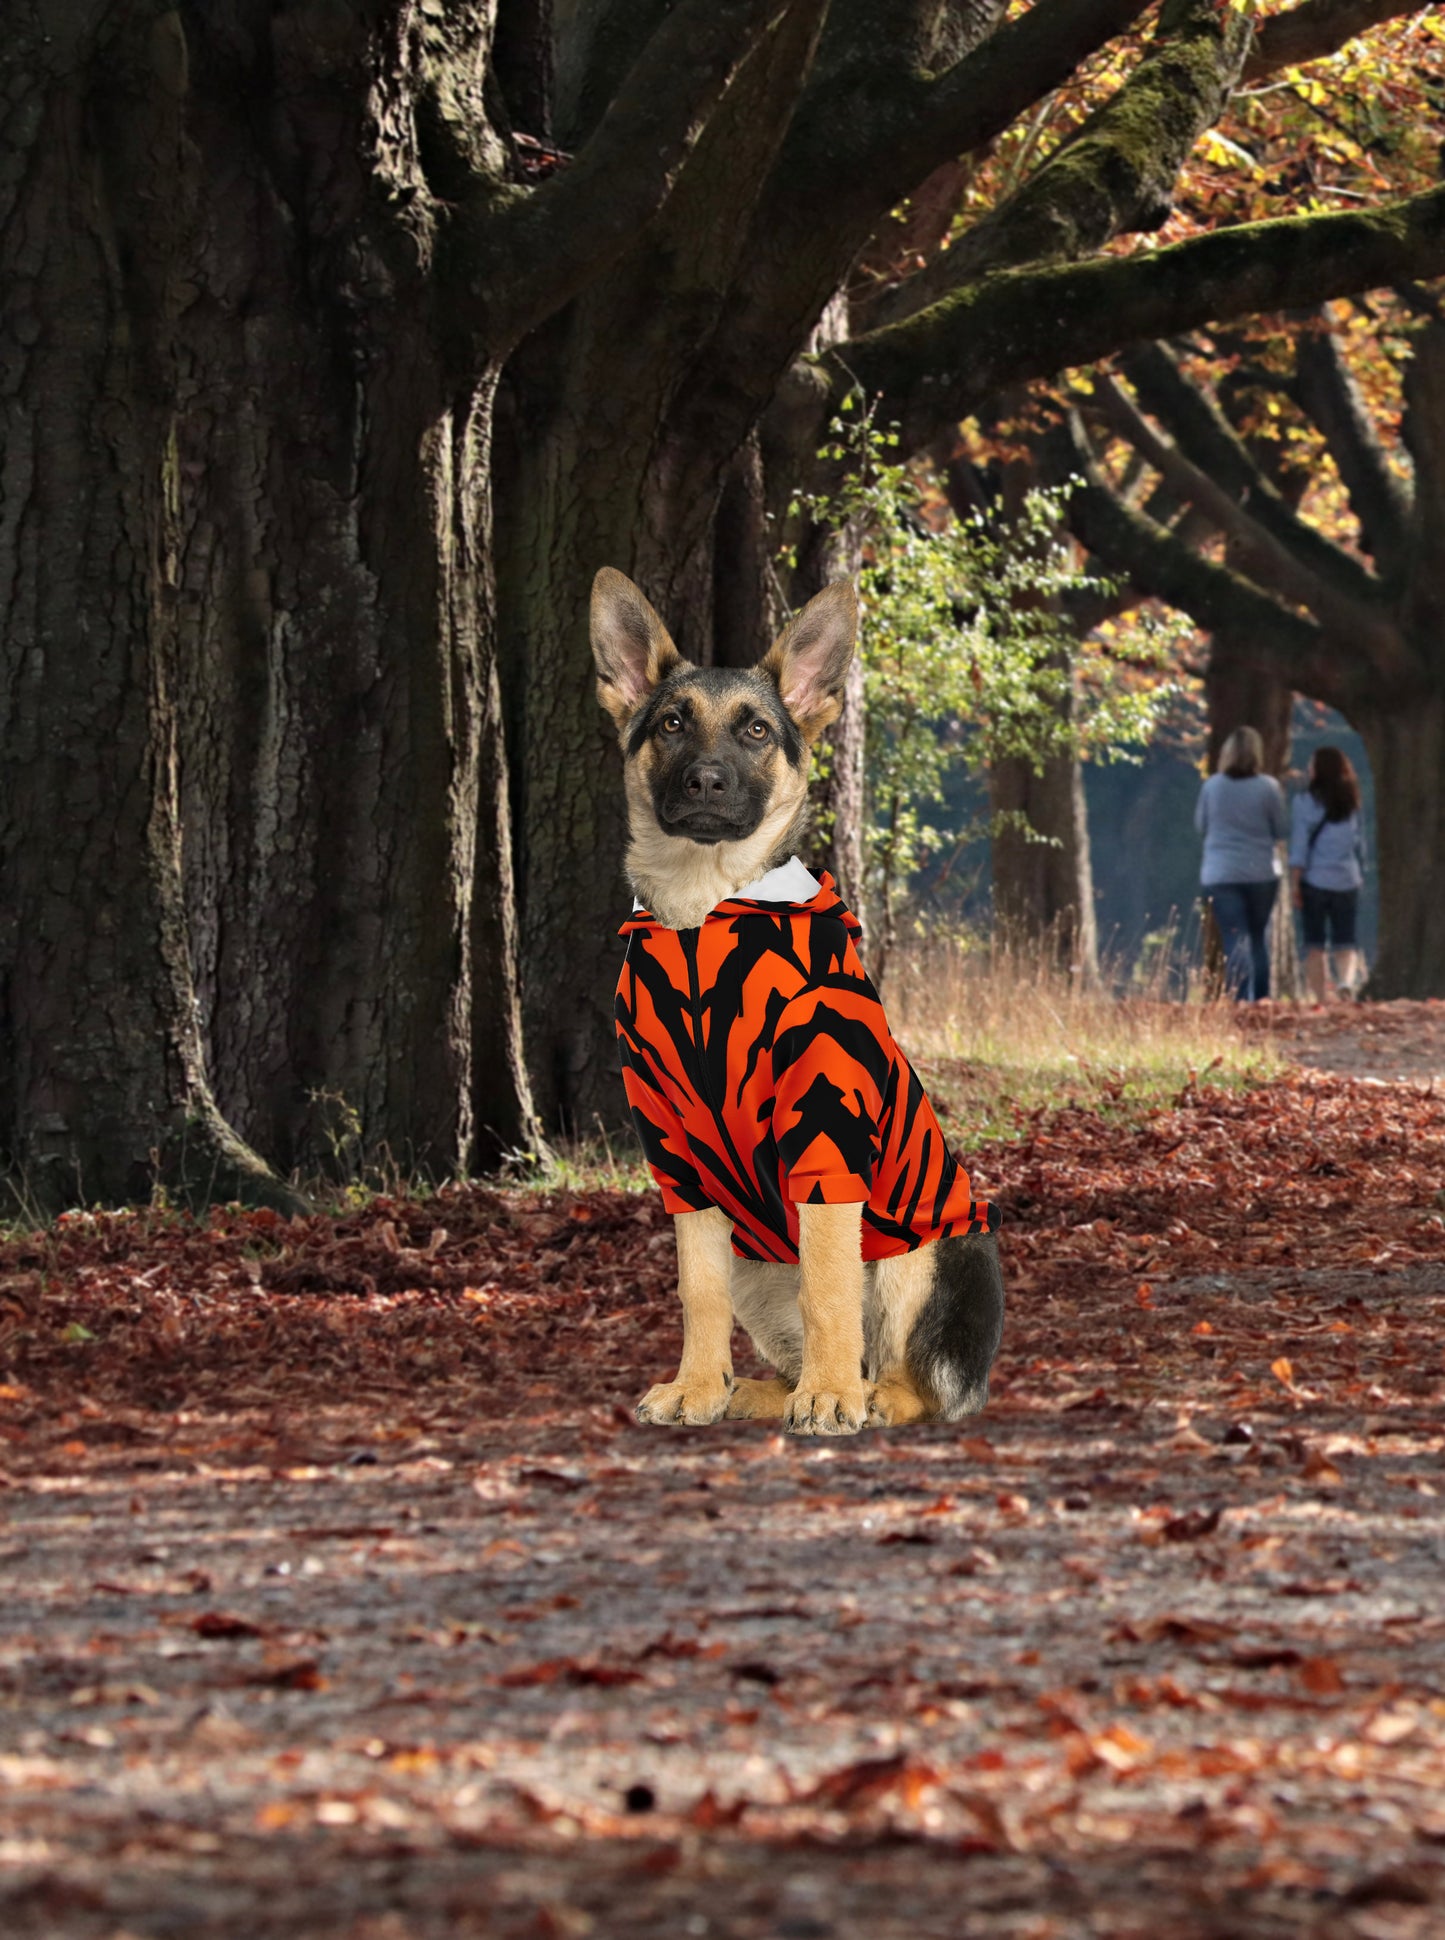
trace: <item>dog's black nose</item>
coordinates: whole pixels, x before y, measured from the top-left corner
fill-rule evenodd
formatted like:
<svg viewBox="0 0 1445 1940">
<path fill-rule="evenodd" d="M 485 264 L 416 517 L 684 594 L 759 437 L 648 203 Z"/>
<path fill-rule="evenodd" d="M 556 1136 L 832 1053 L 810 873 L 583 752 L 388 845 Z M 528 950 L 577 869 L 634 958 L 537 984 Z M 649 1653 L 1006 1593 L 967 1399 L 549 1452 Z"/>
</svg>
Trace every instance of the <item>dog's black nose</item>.
<svg viewBox="0 0 1445 1940">
<path fill-rule="evenodd" d="M 705 801 L 725 797 L 729 792 L 731 777 L 728 771 L 719 765 L 704 763 L 694 763 L 687 770 L 683 778 L 683 791 L 691 798 Z"/>
</svg>

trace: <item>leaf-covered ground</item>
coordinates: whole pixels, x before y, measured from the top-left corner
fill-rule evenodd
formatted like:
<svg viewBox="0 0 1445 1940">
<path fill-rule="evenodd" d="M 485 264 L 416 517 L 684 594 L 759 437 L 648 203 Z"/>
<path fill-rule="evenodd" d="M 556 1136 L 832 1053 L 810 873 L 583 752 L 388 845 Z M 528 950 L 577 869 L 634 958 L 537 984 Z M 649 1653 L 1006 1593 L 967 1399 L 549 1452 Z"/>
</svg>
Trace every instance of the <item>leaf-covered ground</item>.
<svg viewBox="0 0 1445 1940">
<path fill-rule="evenodd" d="M 1198 1087 L 1133 1129 L 1078 1111 L 1041 1115 L 972 1161 L 976 1180 L 1005 1205 L 1010 1319 L 989 1413 L 978 1423 L 807 1445 L 749 1423 L 673 1433 L 634 1426 L 629 1404 L 676 1356 L 670 1230 L 653 1198 L 456 1192 L 293 1225 L 269 1215 L 82 1219 L 0 1250 L 0 1931 L 91 1940 L 414 1940 L 444 1935 L 991 1936 L 1419 1940 L 1445 1932 L 1445 1105 L 1439 1011 L 1385 1007 L 1422 1055 L 1406 1083 L 1301 1071 L 1247 1093 Z M 1362 1042 L 1362 1017 L 1300 1026 L 1297 1054 Z"/>
</svg>

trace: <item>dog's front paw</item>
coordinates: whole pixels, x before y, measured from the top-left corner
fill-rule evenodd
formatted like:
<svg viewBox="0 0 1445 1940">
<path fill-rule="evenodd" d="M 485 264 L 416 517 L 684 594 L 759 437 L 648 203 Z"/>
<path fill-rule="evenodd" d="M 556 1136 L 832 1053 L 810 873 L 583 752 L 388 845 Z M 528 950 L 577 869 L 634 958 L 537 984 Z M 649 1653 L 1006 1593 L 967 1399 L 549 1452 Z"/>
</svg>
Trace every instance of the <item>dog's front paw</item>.
<svg viewBox="0 0 1445 1940">
<path fill-rule="evenodd" d="M 783 1431 L 796 1435 L 849 1435 L 859 1432 L 867 1420 L 867 1394 L 861 1382 L 846 1387 L 824 1388 L 801 1381 L 788 1400 L 783 1417 Z"/>
<path fill-rule="evenodd" d="M 651 1425 L 708 1425 L 721 1420 L 726 1413 L 733 1384 L 731 1375 L 720 1375 L 705 1382 L 674 1382 L 655 1385 L 642 1398 L 635 1409 L 636 1419 L 641 1423 Z"/>
</svg>

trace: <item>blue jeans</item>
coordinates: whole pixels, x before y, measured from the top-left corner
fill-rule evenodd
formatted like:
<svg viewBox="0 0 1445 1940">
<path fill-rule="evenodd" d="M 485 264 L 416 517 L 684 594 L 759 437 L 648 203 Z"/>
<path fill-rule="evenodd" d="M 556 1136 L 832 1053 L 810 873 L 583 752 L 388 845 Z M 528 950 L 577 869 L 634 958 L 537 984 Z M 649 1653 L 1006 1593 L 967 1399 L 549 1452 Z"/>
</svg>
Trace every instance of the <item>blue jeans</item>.
<svg viewBox="0 0 1445 1940">
<path fill-rule="evenodd" d="M 1226 981 L 1234 996 L 1241 1001 L 1265 999 L 1270 995 L 1270 969 L 1267 931 L 1279 884 L 1273 877 L 1264 881 L 1209 885 L 1208 892 L 1218 927 L 1226 968 Z"/>
</svg>

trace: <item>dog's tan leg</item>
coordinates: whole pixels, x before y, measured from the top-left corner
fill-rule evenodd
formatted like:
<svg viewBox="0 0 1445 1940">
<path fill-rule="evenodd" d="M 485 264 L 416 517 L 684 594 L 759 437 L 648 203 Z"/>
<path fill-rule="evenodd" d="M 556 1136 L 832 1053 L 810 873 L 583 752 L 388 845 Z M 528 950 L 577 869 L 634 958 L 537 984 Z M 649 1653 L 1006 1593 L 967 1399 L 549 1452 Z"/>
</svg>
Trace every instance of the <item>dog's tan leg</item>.
<svg viewBox="0 0 1445 1940">
<path fill-rule="evenodd" d="M 739 1378 L 733 1384 L 726 1411 L 726 1419 L 779 1419 L 783 1417 L 792 1389 L 788 1382 L 778 1375 L 767 1379 Z"/>
<path fill-rule="evenodd" d="M 802 1372 L 784 1410 L 784 1429 L 799 1435 L 856 1433 L 866 1420 L 866 1392 L 862 1374 L 863 1348 L 861 1230 L 862 1205 L 799 1205 L 800 1309 L 803 1332 Z"/>
<path fill-rule="evenodd" d="M 731 1346 L 734 1312 L 729 1286 L 731 1259 L 731 1223 L 722 1211 L 714 1209 L 675 1215 L 684 1342 L 680 1366 L 674 1381 L 652 1387 L 639 1402 L 635 1413 L 640 1422 L 658 1425 L 703 1425 L 723 1419 L 733 1387 Z"/>
<path fill-rule="evenodd" d="M 877 1427 L 900 1426 L 935 1416 L 932 1402 L 921 1393 L 905 1362 L 906 1348 L 916 1320 L 932 1289 L 936 1260 L 928 1245 L 878 1261 L 874 1269 L 873 1367 L 877 1371 L 868 1398 L 868 1424 Z"/>
</svg>

